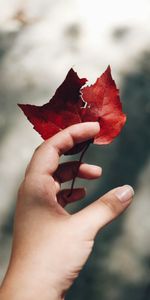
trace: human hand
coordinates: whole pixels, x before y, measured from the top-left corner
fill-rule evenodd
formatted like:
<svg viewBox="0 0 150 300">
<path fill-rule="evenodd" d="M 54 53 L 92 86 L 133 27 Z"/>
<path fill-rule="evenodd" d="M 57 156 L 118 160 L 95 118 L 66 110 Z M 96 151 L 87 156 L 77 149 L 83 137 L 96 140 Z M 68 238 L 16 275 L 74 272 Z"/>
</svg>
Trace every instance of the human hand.
<svg viewBox="0 0 150 300">
<path fill-rule="evenodd" d="M 70 215 L 64 208 L 66 204 L 76 201 L 85 196 L 85 190 L 81 188 L 73 190 L 71 197 L 67 197 L 68 190 L 61 191 L 61 183 L 72 179 L 77 167 L 77 162 L 70 162 L 59 165 L 59 157 L 78 143 L 95 137 L 100 130 L 98 122 L 90 122 L 71 126 L 52 137 L 37 148 L 26 171 L 24 179 L 19 190 L 18 199 L 16 210 L 12 253 L 9 267 L 1 288 L 1 300 L 32 300 L 37 299 L 48 300 L 63 299 L 65 294 L 83 267 L 92 250 L 96 234 L 107 224 L 123 212 L 131 202 L 133 194 L 132 188 L 126 185 L 115 189 L 108 193 L 77 213 Z M 101 174 L 101 168 L 84 164 L 80 165 L 78 176 L 87 179 L 91 179 L 98 178 Z"/>
</svg>

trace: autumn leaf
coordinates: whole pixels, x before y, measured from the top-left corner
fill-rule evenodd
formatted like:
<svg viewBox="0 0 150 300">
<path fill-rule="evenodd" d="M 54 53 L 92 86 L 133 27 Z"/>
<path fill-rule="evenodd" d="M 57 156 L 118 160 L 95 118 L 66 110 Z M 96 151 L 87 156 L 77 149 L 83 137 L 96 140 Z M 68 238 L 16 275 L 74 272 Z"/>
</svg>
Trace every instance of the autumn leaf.
<svg viewBox="0 0 150 300">
<path fill-rule="evenodd" d="M 89 121 L 98 121 L 100 124 L 100 129 L 101 127 L 100 133 L 96 136 L 94 140 L 94 144 L 108 144 L 112 142 L 115 137 L 119 134 L 126 121 L 126 117 L 123 113 L 119 95 L 119 91 L 116 87 L 116 85 L 111 75 L 111 70 L 109 66 L 106 71 L 97 80 L 94 85 L 84 87 L 81 91 L 82 92 L 82 96 L 85 102 L 87 102 L 87 106 L 85 110 L 82 110 L 82 122 Z"/>
<path fill-rule="evenodd" d="M 64 81 L 56 91 L 54 95 L 50 101 L 42 106 L 39 106 L 27 104 L 18 104 L 31 123 L 34 125 L 34 128 L 45 140 L 51 137 L 58 132 L 71 125 L 88 121 L 98 121 L 101 129 L 99 133 L 92 142 L 99 145 L 108 144 L 119 134 L 126 121 L 126 117 L 122 110 L 122 106 L 120 101 L 119 92 L 113 79 L 112 79 L 110 66 L 105 71 L 92 86 L 85 86 L 87 79 L 85 78 L 79 78 L 76 72 L 71 68 Z M 76 154 L 85 148 L 86 142 L 77 145 L 65 154 Z"/>
</svg>

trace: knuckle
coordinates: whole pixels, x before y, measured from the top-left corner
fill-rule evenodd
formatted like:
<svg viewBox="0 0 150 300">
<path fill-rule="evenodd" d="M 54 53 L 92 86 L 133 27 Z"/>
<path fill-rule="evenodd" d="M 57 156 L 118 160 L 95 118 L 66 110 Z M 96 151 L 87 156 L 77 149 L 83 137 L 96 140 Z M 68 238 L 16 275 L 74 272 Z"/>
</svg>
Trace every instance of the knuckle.
<svg viewBox="0 0 150 300">
<path fill-rule="evenodd" d="M 66 139 L 68 142 L 68 146 L 72 147 L 74 143 L 74 138 L 72 132 L 72 130 L 67 130 L 66 133 Z M 70 129 L 71 129 L 71 128 L 70 127 Z"/>
<path fill-rule="evenodd" d="M 35 155 L 38 151 L 39 153 L 40 148 L 41 148 L 42 144 L 37 147 L 36 148 L 34 151 L 34 153 Z"/>
<path fill-rule="evenodd" d="M 109 212 L 110 210 L 113 216 L 114 214 L 114 216 L 118 215 L 118 213 L 122 210 L 121 203 L 118 203 L 118 201 L 114 195 L 110 195 L 112 196 L 104 197 L 101 199 L 101 203 L 108 209 L 109 209 Z"/>
<path fill-rule="evenodd" d="M 47 141 L 42 142 L 37 148 L 36 146 L 36 149 L 34 150 L 34 154 L 38 153 L 41 148 L 45 145 Z"/>
<path fill-rule="evenodd" d="M 64 130 L 62 138 L 62 142 L 63 143 L 59 144 L 59 154 L 61 155 L 63 152 L 65 147 L 66 151 L 72 148 L 74 144 L 74 141 L 72 133 L 71 133 L 69 129 L 68 131 L 68 128 L 65 130 Z"/>
</svg>

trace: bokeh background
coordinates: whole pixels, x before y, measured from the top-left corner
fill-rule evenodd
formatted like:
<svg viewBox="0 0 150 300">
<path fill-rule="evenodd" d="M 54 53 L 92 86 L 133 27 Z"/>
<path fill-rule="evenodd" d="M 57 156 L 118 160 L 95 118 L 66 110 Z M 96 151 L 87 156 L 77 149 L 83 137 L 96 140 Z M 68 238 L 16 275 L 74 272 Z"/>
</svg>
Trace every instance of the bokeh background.
<svg viewBox="0 0 150 300">
<path fill-rule="evenodd" d="M 101 165 L 103 169 L 103 175 L 101 179 L 88 183 L 88 194 L 85 200 L 71 207 L 71 212 L 83 207 L 113 187 L 124 184 L 130 184 L 134 186 L 136 193 L 134 202 L 128 211 L 111 225 L 110 225 L 97 237 L 93 253 L 83 270 L 68 294 L 67 299 L 121 300 L 150 300 L 150 157 L 150 0 L 128 0 L 124 1 L 116 0 L 111 1 L 91 0 L 0 0 L 0 280 L 2 279 L 7 267 L 11 246 L 13 217 L 18 186 L 22 179 L 25 168 L 34 150 L 43 141 L 32 128 L 17 106 L 17 103 L 27 103 L 42 104 L 48 101 L 58 86 L 64 79 L 68 71 L 72 67 L 78 72 L 79 76 L 87 77 L 91 84 L 104 71 L 110 63 L 113 75 L 120 90 L 124 111 L 127 115 L 128 121 L 120 136 L 110 146 L 91 146 L 84 160 L 90 163 Z M 87 184 L 78 180 L 77 185 Z"/>
</svg>

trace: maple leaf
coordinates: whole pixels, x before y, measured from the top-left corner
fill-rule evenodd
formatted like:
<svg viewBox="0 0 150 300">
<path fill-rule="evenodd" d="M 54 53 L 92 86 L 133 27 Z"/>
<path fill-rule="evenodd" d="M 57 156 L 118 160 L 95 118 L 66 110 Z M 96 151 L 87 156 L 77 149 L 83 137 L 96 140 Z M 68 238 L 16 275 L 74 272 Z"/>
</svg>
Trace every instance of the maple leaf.
<svg viewBox="0 0 150 300">
<path fill-rule="evenodd" d="M 87 80 L 86 78 L 79 78 L 76 72 L 71 68 L 64 81 L 56 91 L 54 95 L 50 101 L 42 106 L 39 106 L 27 104 L 18 104 L 31 123 L 34 125 L 34 129 L 39 132 L 43 139 L 48 139 L 61 130 L 71 125 L 88 121 L 99 121 L 101 130 L 99 134 L 91 141 L 95 144 L 108 144 L 119 134 L 126 120 L 126 116 L 122 111 L 122 106 L 120 101 L 119 92 L 114 81 L 111 76 L 111 70 L 109 66 L 105 71 L 92 86 L 84 86 Z M 85 142 L 77 145 L 65 154 L 76 154 L 86 147 L 87 142 Z"/>
<path fill-rule="evenodd" d="M 96 136 L 94 140 L 94 144 L 108 144 L 113 141 L 113 140 L 120 132 L 126 121 L 126 115 L 122 111 L 122 106 L 120 101 L 119 92 L 113 79 L 112 79 L 110 66 L 108 67 L 104 73 L 97 80 L 93 85 L 84 87 L 81 91 L 82 92 L 82 96 L 85 102 L 87 102 L 87 106 L 85 110 L 82 110 L 82 122 L 91 121 L 98 121 L 100 124 L 100 133 Z"/>
</svg>

